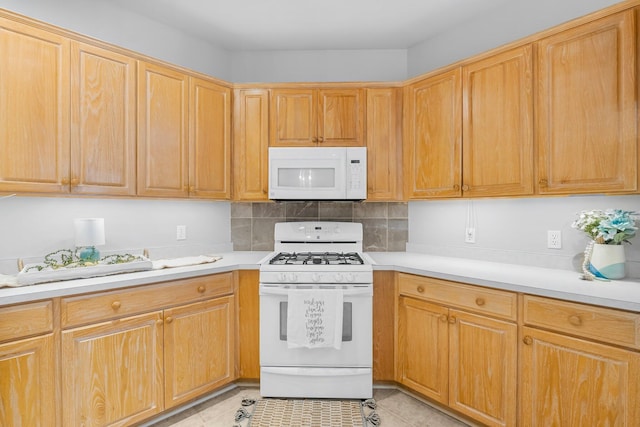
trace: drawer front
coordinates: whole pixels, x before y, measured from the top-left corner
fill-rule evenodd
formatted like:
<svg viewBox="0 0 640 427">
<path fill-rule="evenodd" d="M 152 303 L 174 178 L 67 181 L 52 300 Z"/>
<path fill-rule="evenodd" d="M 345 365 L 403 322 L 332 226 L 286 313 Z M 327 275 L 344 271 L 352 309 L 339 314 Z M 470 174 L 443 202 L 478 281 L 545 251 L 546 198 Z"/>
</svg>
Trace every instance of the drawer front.
<svg viewBox="0 0 640 427">
<path fill-rule="evenodd" d="M 38 302 L 0 308 L 0 342 L 17 339 L 28 336 L 47 333 L 53 331 L 53 317 L 52 300 Z"/>
<path fill-rule="evenodd" d="M 99 293 L 66 298 L 61 300 L 62 328 L 140 313 L 228 294 L 233 293 L 233 273 L 224 273 L 216 275 L 192 278 L 157 284 Z"/>
<path fill-rule="evenodd" d="M 483 313 L 515 321 L 517 317 L 517 294 L 506 291 L 496 290 L 477 286 L 407 274 L 399 273 L 399 290 L 401 294 L 412 296 L 459 308 L 468 309 L 479 313 Z"/>
<path fill-rule="evenodd" d="M 640 314 L 613 309 L 563 301 L 529 295 L 525 295 L 523 299 L 523 319 L 525 324 L 562 332 L 582 337 L 638 349 L 640 345 Z"/>
</svg>

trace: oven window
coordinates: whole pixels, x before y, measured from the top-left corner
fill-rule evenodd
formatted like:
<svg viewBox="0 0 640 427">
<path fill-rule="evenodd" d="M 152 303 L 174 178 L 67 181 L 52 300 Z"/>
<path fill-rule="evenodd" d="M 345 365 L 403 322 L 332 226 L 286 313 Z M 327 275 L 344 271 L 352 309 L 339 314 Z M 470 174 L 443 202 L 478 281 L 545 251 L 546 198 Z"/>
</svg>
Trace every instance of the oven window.
<svg viewBox="0 0 640 427">
<path fill-rule="evenodd" d="M 342 341 L 347 342 L 352 341 L 352 302 L 343 302 L 343 313 L 342 336 Z M 280 341 L 287 341 L 287 315 L 288 301 L 280 301 Z"/>
</svg>

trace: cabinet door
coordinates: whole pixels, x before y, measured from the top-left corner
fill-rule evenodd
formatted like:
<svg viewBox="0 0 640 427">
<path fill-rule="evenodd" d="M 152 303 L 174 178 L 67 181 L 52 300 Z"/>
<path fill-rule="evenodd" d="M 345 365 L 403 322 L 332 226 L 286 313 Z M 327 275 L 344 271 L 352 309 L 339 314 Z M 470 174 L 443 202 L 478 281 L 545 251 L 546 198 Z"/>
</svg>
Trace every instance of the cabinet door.
<svg viewBox="0 0 640 427">
<path fill-rule="evenodd" d="M 318 143 L 324 146 L 361 146 L 365 145 L 364 133 L 365 103 L 364 93 L 362 89 L 319 89 L 318 94 L 318 126 L 317 133 Z"/>
<path fill-rule="evenodd" d="M 259 299 L 259 272 L 256 270 L 240 270 L 238 273 L 239 280 L 238 287 L 238 304 L 239 308 L 238 319 L 239 377 L 242 379 L 258 379 L 260 376 L 259 343 L 259 330 L 260 326 L 259 309 L 260 304 Z"/>
<path fill-rule="evenodd" d="M 7 427 L 21 427 L 25 426 L 42 427 L 59 425 L 58 416 L 56 409 L 59 405 L 56 396 L 55 378 L 56 374 L 54 354 L 53 334 L 44 336 L 0 344 L 0 425 Z"/>
<path fill-rule="evenodd" d="M 366 199 L 374 201 L 387 201 L 402 200 L 401 173 L 402 151 L 400 132 L 401 92 L 396 88 L 366 89 L 366 138 L 368 169 L 367 174 L 368 187 Z"/>
<path fill-rule="evenodd" d="M 68 426 L 122 426 L 129 425 L 147 418 L 163 410 L 163 359 L 162 312 L 154 312 L 146 314 L 69 330 L 62 332 L 63 425 Z"/>
<path fill-rule="evenodd" d="M 0 191 L 17 192 L 68 192 L 70 179 L 69 114 L 70 97 L 69 90 L 69 64 L 70 60 L 69 41 L 63 37 L 5 19 L 0 18 Z"/>
<path fill-rule="evenodd" d="M 189 142 L 189 195 L 193 197 L 220 199 L 231 199 L 231 93 L 230 89 L 209 81 L 191 77 L 190 82 L 190 100 L 189 119 L 190 125 Z"/>
<path fill-rule="evenodd" d="M 187 128 L 187 101 L 188 97 L 187 76 L 175 70 L 140 61 L 138 67 L 138 166 L 138 195 L 176 197 L 188 197 L 188 151 Z"/>
<path fill-rule="evenodd" d="M 192 399 L 231 381 L 234 379 L 235 354 L 235 312 L 233 295 L 207 301 L 165 310 L 165 406 L 169 408 Z"/>
<path fill-rule="evenodd" d="M 312 146 L 317 143 L 317 91 L 312 89 L 272 89 L 270 103 L 270 145 L 277 146 Z"/>
<path fill-rule="evenodd" d="M 537 42 L 538 76 L 536 127 L 538 154 L 538 191 L 542 194 L 583 193 L 629 191 L 637 190 L 638 146 L 636 124 L 636 75 L 635 62 L 636 52 L 634 10 L 628 10 L 554 35 Z"/>
<path fill-rule="evenodd" d="M 449 407 L 465 414 L 488 426 L 512 426 L 516 425 L 517 347 L 517 328 L 516 324 L 451 309 L 449 316 L 450 329 L 449 362 Z"/>
<path fill-rule="evenodd" d="M 462 132 L 461 109 L 461 73 L 459 68 L 413 84 L 405 88 L 405 134 L 404 160 L 405 182 L 405 198 L 414 199 L 437 197 L 457 197 L 461 195 L 461 144 Z"/>
<path fill-rule="evenodd" d="M 398 381 L 407 386 L 439 402 L 446 404 L 448 400 L 448 327 L 447 318 L 448 308 L 415 299 L 401 296 L 399 302 L 398 345 L 397 353 L 399 362 L 398 371 Z"/>
<path fill-rule="evenodd" d="M 638 381 L 640 374 L 640 354 L 638 353 L 526 327 L 523 327 L 523 344 L 520 349 L 521 359 L 521 423 L 522 427 L 553 426 L 633 426 L 638 424 L 640 404 Z"/>
<path fill-rule="evenodd" d="M 234 182 L 234 200 L 249 201 L 260 201 L 267 200 L 268 190 L 268 156 L 269 134 L 269 110 L 268 91 L 264 89 L 239 89 L 235 91 L 234 106 L 234 166 L 233 170 Z"/>
<path fill-rule="evenodd" d="M 529 195 L 533 193 L 533 106 L 532 83 L 532 59 L 531 46 L 528 45 L 487 58 L 463 67 L 463 183 L 462 188 L 464 196 L 486 196 Z"/>
<path fill-rule="evenodd" d="M 136 189 L 136 85 L 136 61 L 132 58 L 103 49 L 77 42 L 72 42 L 71 69 L 71 121 L 72 125 L 71 142 L 71 192 L 78 193 L 121 195 L 135 195 Z"/>
</svg>

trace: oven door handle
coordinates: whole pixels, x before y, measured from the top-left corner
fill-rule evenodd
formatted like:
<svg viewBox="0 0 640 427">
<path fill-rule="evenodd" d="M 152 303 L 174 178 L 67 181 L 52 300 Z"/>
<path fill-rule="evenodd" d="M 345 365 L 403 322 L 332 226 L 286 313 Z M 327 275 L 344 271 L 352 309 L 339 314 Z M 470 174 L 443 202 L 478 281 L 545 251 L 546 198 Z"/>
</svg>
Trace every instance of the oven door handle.
<svg viewBox="0 0 640 427">
<path fill-rule="evenodd" d="M 259 295 L 276 295 L 287 296 L 292 291 L 296 292 L 297 288 L 283 288 L 279 286 L 275 287 L 271 287 L 265 286 L 260 285 L 259 290 Z M 344 296 L 372 296 L 373 292 L 372 288 L 370 287 L 350 287 L 345 289 L 341 289 Z M 319 290 L 326 290 L 324 289 L 316 289 Z M 306 288 L 302 290 L 306 290 Z"/>
</svg>

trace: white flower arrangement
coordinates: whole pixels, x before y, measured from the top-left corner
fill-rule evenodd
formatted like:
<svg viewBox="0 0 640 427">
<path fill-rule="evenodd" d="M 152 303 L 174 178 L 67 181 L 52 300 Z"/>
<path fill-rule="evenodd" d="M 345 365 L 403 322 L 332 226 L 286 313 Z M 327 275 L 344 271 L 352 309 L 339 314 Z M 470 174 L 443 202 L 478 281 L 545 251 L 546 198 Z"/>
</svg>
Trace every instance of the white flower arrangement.
<svg viewBox="0 0 640 427">
<path fill-rule="evenodd" d="M 572 223 L 572 227 L 583 232 L 596 243 L 600 244 L 619 245 L 625 242 L 630 244 L 629 240 L 635 236 L 638 229 L 636 225 L 636 220 L 640 219 L 638 212 L 615 209 L 608 209 L 604 211 L 596 210 L 582 211 L 577 219 Z"/>
</svg>

